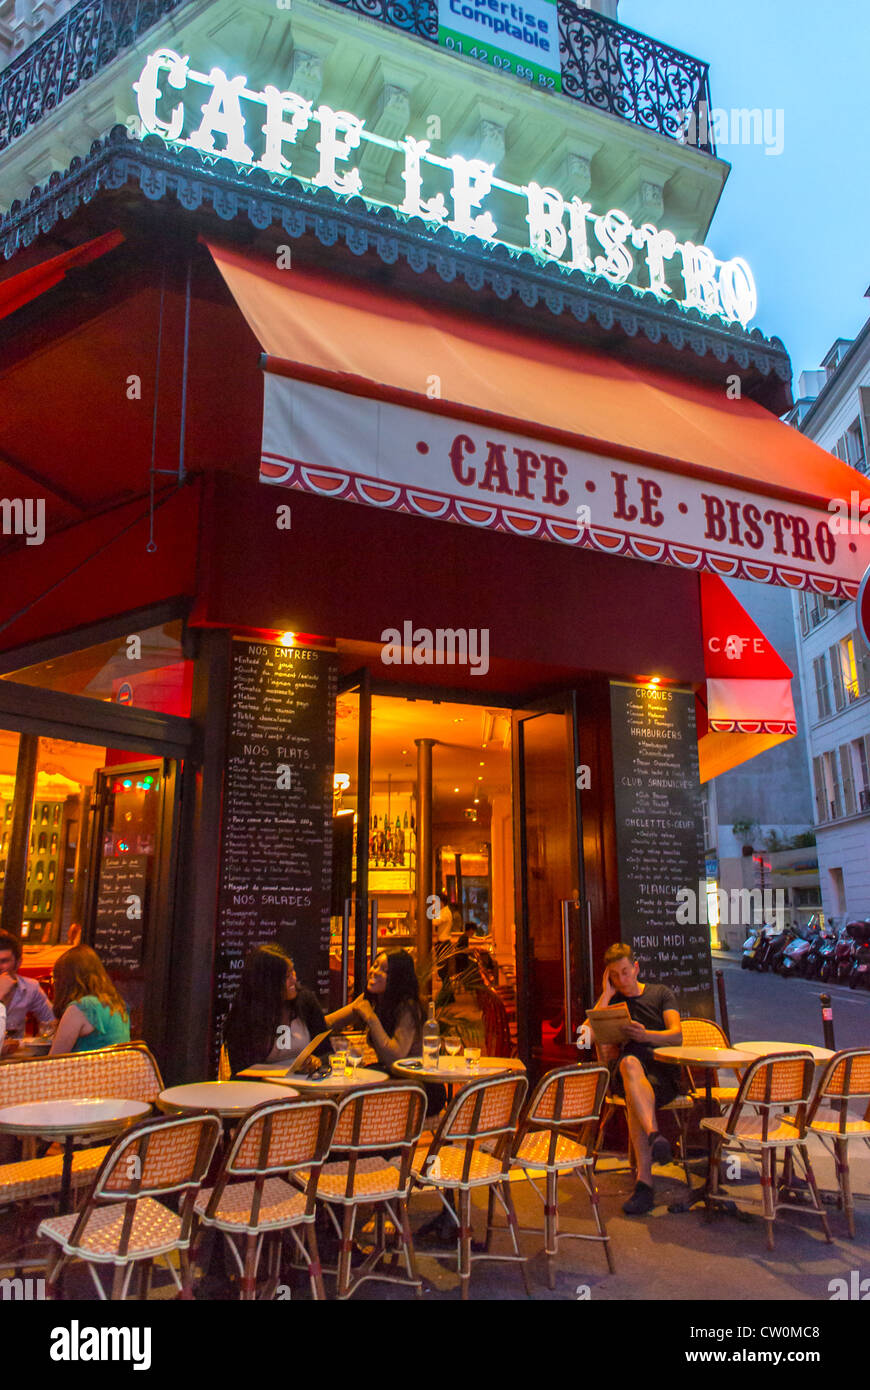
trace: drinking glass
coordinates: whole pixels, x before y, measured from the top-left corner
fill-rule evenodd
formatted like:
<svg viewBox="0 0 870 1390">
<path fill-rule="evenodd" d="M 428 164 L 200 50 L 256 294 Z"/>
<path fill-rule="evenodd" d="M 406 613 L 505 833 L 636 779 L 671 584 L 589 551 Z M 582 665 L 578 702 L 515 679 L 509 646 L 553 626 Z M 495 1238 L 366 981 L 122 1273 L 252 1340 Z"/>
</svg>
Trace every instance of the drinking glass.
<svg viewBox="0 0 870 1390">
<path fill-rule="evenodd" d="M 345 1072 L 347 1060 L 347 1052 L 344 1050 L 335 1050 L 330 1059 L 331 1072 L 333 1076 L 342 1076 Z"/>
<path fill-rule="evenodd" d="M 355 1079 L 357 1069 L 363 1057 L 363 1043 L 356 1039 L 349 1039 L 347 1053 L 347 1061 L 351 1069 L 351 1075 Z"/>
<path fill-rule="evenodd" d="M 461 1038 L 456 1034 L 450 1033 L 444 1038 L 445 1049 L 449 1057 L 456 1057 L 462 1049 L 462 1043 Z"/>
<path fill-rule="evenodd" d="M 440 1037 L 437 1039 L 424 1039 L 422 1048 L 424 1065 L 428 1068 L 436 1068 L 439 1062 L 440 1048 Z"/>
<path fill-rule="evenodd" d="M 470 1071 L 476 1070 L 482 1050 L 478 1047 L 466 1047 L 463 1054 L 466 1065 Z"/>
</svg>

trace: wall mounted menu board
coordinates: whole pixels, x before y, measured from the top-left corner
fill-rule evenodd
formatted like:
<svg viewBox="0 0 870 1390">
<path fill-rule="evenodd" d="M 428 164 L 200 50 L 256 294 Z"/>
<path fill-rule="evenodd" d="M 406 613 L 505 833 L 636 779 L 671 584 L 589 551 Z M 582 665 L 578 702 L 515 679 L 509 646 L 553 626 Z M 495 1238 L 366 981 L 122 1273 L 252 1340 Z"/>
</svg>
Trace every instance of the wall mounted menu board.
<svg viewBox="0 0 870 1390">
<path fill-rule="evenodd" d="M 235 994 L 245 956 L 256 945 L 277 939 L 292 956 L 301 983 L 326 999 L 328 995 L 329 927 L 332 856 L 332 792 L 337 661 L 331 652 L 234 639 L 225 774 L 219 893 L 215 1005 L 218 1037 L 222 1020 Z"/>
<path fill-rule="evenodd" d="M 700 791 L 694 697 L 691 692 L 654 686 L 611 683 L 611 711 L 621 939 L 631 944 L 641 963 L 641 979 L 669 984 L 679 999 L 681 1013 L 713 1016 L 712 975 L 709 928 L 707 922 Z M 678 900 L 680 889 L 693 893 L 697 911 L 688 911 L 685 891 Z"/>
<path fill-rule="evenodd" d="M 147 855 L 104 856 L 100 862 L 93 945 L 108 971 L 136 971 L 141 968 L 144 926 L 147 910 L 146 896 L 149 860 Z"/>
</svg>

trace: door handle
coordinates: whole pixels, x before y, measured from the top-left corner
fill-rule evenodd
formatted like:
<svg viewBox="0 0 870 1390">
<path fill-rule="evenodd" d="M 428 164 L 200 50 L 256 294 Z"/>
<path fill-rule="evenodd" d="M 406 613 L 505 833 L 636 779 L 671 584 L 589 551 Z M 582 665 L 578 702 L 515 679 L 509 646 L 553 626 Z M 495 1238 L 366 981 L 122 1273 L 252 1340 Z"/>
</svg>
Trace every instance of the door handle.
<svg viewBox="0 0 870 1390">
<path fill-rule="evenodd" d="M 596 996 L 594 984 L 593 950 L 592 931 L 592 919 L 591 900 L 586 899 L 587 952 L 587 968 L 588 978 L 587 982 L 588 1002 L 590 1008 L 594 1006 Z"/>
<path fill-rule="evenodd" d="M 370 899 L 370 919 L 369 936 L 370 958 L 371 963 L 373 963 L 378 953 L 378 898 L 374 897 Z"/>
<path fill-rule="evenodd" d="M 563 986 L 566 1045 L 570 1046 L 574 1038 L 573 1013 L 571 993 L 571 963 L 570 918 L 571 910 L 577 905 L 573 899 L 561 900 L 562 935 L 563 941 Z"/>
</svg>

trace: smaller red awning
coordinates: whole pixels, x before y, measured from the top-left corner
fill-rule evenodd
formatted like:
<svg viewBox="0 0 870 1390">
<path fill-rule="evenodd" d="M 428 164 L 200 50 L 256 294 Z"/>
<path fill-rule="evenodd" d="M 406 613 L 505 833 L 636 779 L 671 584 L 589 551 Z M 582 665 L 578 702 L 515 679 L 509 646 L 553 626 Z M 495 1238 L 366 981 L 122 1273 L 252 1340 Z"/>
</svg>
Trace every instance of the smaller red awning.
<svg viewBox="0 0 870 1390">
<path fill-rule="evenodd" d="M 700 575 L 706 688 L 706 698 L 698 711 L 698 731 L 700 778 L 703 782 L 796 735 L 797 727 L 791 688 L 792 672 L 764 634 L 721 578 L 708 572 Z"/>
<path fill-rule="evenodd" d="M 119 230 L 114 230 L 70 250 L 41 262 L 0 283 L 0 318 L 5 317 L 61 282 L 71 268 L 85 265 L 113 249 L 126 239 Z"/>
</svg>

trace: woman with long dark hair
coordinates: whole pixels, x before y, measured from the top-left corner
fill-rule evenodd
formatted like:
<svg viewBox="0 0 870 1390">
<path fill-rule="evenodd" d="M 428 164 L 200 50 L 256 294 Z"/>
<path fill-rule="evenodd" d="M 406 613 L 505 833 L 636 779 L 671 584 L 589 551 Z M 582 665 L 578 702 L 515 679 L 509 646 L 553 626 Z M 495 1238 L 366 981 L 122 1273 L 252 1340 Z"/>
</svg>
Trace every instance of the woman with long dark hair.
<svg viewBox="0 0 870 1390">
<path fill-rule="evenodd" d="M 312 1039 L 328 1027 L 316 995 L 299 986 L 292 959 L 277 942 L 255 947 L 245 961 L 237 993 L 227 1017 L 224 1033 L 231 1071 L 235 1074 L 257 1063 L 294 1060 Z M 326 1038 L 317 1050 L 317 1056 L 327 1056 L 331 1050 Z"/>
<path fill-rule="evenodd" d="M 88 946 L 77 946 L 64 952 L 56 961 L 53 969 L 54 1011 L 59 1022 L 51 1046 L 50 1055 L 94 1050 L 130 1041 L 130 1022 L 125 1003 L 112 982 L 96 952 Z"/>
<path fill-rule="evenodd" d="M 341 1028 L 353 1022 L 368 1029 L 369 1041 L 381 1064 L 387 1067 L 407 1057 L 421 1054 L 424 1013 L 413 959 L 407 951 L 401 949 L 389 954 L 380 951 L 370 967 L 366 991 L 346 1007 L 328 1016 L 327 1023 L 334 1028 Z"/>
</svg>

